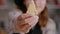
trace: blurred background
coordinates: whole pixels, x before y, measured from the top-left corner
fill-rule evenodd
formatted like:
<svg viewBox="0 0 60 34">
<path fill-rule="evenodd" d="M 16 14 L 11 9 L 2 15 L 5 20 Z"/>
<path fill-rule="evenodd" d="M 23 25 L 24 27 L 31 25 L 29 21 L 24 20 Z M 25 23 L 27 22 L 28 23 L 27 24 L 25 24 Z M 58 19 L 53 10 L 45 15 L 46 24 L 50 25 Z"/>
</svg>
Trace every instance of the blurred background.
<svg viewBox="0 0 60 34">
<path fill-rule="evenodd" d="M 60 34 L 60 0 L 47 0 L 47 5 L 46 3 L 48 10 L 48 11 L 50 18 L 51 18 L 55 21 L 57 30 L 57 34 Z M 6 16 L 9 11 L 10 10 L 16 8 L 15 4 L 14 4 L 13 0 L 0 0 L 0 30 L 3 29 L 4 29 L 4 24 L 7 20 L 7 16 Z"/>
</svg>

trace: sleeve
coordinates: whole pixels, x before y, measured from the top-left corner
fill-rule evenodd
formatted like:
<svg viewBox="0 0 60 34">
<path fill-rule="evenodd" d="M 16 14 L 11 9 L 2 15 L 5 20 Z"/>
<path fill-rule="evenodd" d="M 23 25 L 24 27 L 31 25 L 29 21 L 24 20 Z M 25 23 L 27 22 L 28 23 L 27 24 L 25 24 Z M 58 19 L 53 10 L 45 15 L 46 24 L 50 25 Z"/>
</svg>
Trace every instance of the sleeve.
<svg viewBox="0 0 60 34">
<path fill-rule="evenodd" d="M 5 28 L 7 32 L 7 34 L 11 34 L 13 32 L 12 27 L 12 19 L 10 18 L 12 14 L 12 13 L 9 12 L 7 15 L 7 20 L 5 24 Z"/>
<path fill-rule="evenodd" d="M 50 20 L 48 24 L 47 23 L 46 32 L 44 33 L 49 34 L 56 34 L 56 25 L 54 21 Z"/>
<path fill-rule="evenodd" d="M 7 16 L 7 21 L 5 25 L 5 28 L 7 32 L 7 34 L 17 33 L 24 34 L 23 32 L 16 32 L 14 29 L 15 22 L 14 24 L 13 21 L 13 20 L 17 18 L 17 17 L 23 13 L 16 11 L 12 11 L 8 13 Z"/>
</svg>

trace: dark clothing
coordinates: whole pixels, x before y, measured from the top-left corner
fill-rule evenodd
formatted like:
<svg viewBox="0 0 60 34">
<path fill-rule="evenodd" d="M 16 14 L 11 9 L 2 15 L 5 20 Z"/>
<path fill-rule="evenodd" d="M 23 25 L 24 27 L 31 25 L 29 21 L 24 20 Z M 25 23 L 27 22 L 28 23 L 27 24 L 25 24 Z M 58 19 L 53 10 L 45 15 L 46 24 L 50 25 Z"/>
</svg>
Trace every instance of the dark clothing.
<svg viewBox="0 0 60 34">
<path fill-rule="evenodd" d="M 32 28 L 28 34 L 42 34 L 42 32 L 41 27 L 37 24 L 32 31 Z"/>
</svg>

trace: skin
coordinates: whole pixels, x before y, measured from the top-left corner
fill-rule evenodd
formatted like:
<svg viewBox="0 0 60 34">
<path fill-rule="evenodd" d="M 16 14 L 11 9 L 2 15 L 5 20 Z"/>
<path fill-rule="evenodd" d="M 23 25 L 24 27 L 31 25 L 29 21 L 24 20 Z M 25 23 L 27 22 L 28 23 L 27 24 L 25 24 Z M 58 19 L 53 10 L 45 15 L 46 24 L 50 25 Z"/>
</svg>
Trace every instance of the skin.
<svg viewBox="0 0 60 34">
<path fill-rule="evenodd" d="M 30 29 L 37 23 L 39 18 L 37 17 L 39 16 L 34 16 L 30 14 L 23 14 L 17 18 L 16 23 L 16 28 L 15 26 L 16 29 L 15 30 L 19 32 L 24 32 L 25 33 L 29 32 Z"/>
<path fill-rule="evenodd" d="M 16 25 L 15 30 L 19 32 L 24 32 L 25 33 L 29 32 L 29 31 L 32 27 L 33 26 L 38 22 L 39 17 L 37 16 L 32 15 L 30 14 L 23 14 L 19 16 L 16 21 Z M 38 16 L 40 12 L 41 13 L 45 6 L 46 2 L 46 0 L 34 0 L 36 7 L 36 8 L 38 12 L 38 14 L 37 14 Z M 31 0 L 25 0 L 24 4 L 25 4 L 27 8 L 28 10 L 29 2 L 30 4 Z"/>
</svg>

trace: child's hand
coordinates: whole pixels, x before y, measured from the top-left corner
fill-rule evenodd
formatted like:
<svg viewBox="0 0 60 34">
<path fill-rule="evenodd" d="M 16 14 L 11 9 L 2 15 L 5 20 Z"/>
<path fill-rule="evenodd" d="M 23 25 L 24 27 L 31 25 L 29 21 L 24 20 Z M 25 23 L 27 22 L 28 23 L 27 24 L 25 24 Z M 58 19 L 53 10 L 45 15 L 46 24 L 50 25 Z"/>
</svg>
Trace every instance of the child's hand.
<svg viewBox="0 0 60 34">
<path fill-rule="evenodd" d="M 29 32 L 30 29 L 34 26 L 35 26 L 38 21 L 39 17 L 38 19 L 38 16 L 34 16 L 30 14 L 23 14 L 17 18 L 16 23 L 15 29 L 16 28 L 15 30 L 19 32 L 24 32 L 25 33 Z"/>
</svg>

